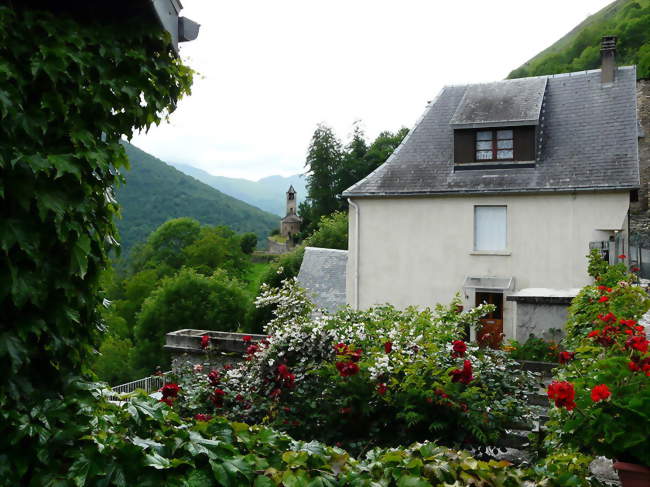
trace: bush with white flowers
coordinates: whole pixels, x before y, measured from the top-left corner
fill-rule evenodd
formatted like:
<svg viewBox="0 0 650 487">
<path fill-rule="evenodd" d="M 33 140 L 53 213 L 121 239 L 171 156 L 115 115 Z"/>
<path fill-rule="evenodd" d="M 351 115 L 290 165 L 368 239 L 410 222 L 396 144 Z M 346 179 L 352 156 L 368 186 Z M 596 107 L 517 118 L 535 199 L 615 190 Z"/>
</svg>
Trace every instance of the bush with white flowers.
<svg viewBox="0 0 650 487">
<path fill-rule="evenodd" d="M 285 281 L 280 289 L 265 289 L 258 299 L 258 305 L 275 305 L 274 317 L 265 330 L 269 337 L 260 342 L 248 345 L 245 361 L 219 370 L 202 370 L 189 366 L 180 379 L 182 391 L 175 407 L 185 414 L 222 414 L 233 420 L 258 424 L 269 424 L 298 438 L 342 444 L 354 450 L 361 450 L 371 445 L 387 446 L 429 439 L 435 439 L 454 446 L 462 444 L 482 445 L 495 444 L 508 422 L 526 420 L 529 412 L 523 395 L 534 388 L 534 377 L 522 371 L 501 351 L 479 348 L 462 341 L 466 328 L 478 326 L 479 318 L 491 310 L 488 304 L 462 313 L 457 297 L 449 306 L 437 305 L 434 310 L 411 308 L 402 311 L 387 305 L 361 311 L 346 309 L 331 315 L 315 308 L 294 279 Z"/>
</svg>

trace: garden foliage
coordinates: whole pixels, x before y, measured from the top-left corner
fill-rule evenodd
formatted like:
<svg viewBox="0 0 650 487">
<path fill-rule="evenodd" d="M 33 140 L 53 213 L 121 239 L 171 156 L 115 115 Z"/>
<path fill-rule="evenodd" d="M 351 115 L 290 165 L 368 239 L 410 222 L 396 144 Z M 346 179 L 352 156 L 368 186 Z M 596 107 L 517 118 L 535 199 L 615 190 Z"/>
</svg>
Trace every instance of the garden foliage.
<svg viewBox="0 0 650 487">
<path fill-rule="evenodd" d="M 457 299 L 449 307 L 437 306 L 434 311 L 411 308 L 401 312 L 388 305 L 365 311 L 344 310 L 334 315 L 312 315 L 313 306 L 294 280 L 287 280 L 280 289 L 266 288 L 258 300 L 259 306 L 275 304 L 275 317 L 265 330 L 270 336 L 258 344 L 250 344 L 246 361 L 230 369 L 214 370 L 188 367 L 181 380 L 182 394 L 175 406 L 185 414 L 224 414 L 232 420 L 272 425 L 301 439 L 311 439 L 344 445 L 354 451 L 366 449 L 371 445 L 389 446 L 433 439 L 452 445 L 495 445 L 507 424 L 517 420 L 526 421 L 529 413 L 524 396 L 533 386 L 532 376 L 521 371 L 504 352 L 467 345 L 461 339 L 466 325 L 477 326 L 478 319 L 487 312 L 487 305 L 459 313 Z"/>
<path fill-rule="evenodd" d="M 120 180 L 118 169 L 128 163 L 120 140 L 161 121 L 164 116 L 175 109 L 178 99 L 189 91 L 193 73 L 176 58 L 169 41 L 156 25 L 126 20 L 119 24 L 75 20 L 64 14 L 54 15 L 22 7 L 22 2 L 13 2 L 14 7 L 0 6 L 0 197 L 0 284 L 2 323 L 0 334 L 0 461 L 3 481 L 13 485 L 50 485 L 71 467 L 60 455 L 74 446 L 88 425 L 77 419 L 80 406 L 76 399 L 87 394 L 77 386 L 89 364 L 102 327 L 97 310 L 103 301 L 99 291 L 99 274 L 107 263 L 107 252 L 117 244 L 113 218 L 118 209 L 111 190 Z"/>
<path fill-rule="evenodd" d="M 548 395 L 555 405 L 552 421 L 548 425 L 551 431 L 549 443 L 553 448 L 559 444 L 579 449 L 587 453 L 650 466 L 650 451 L 647 447 L 650 436 L 650 352 L 645 328 L 637 322 L 649 306 L 647 293 L 633 283 L 636 277 L 626 273 L 622 264 L 611 265 L 604 263 L 596 253 L 590 255 L 590 268 L 598 285 L 585 287 L 571 305 L 567 343 L 573 347 L 548 390 Z"/>
</svg>

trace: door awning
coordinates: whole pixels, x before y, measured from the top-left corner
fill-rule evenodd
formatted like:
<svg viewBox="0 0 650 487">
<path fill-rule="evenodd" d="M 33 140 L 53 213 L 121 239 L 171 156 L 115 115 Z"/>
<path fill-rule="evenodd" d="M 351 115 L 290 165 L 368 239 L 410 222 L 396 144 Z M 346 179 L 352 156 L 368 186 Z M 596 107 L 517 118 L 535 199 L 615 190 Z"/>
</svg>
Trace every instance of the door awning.
<svg viewBox="0 0 650 487">
<path fill-rule="evenodd" d="M 514 277 L 499 277 L 477 276 L 466 276 L 463 286 L 464 289 L 476 289 L 490 291 L 490 290 L 497 291 L 506 291 L 512 289 L 514 281 Z"/>
</svg>

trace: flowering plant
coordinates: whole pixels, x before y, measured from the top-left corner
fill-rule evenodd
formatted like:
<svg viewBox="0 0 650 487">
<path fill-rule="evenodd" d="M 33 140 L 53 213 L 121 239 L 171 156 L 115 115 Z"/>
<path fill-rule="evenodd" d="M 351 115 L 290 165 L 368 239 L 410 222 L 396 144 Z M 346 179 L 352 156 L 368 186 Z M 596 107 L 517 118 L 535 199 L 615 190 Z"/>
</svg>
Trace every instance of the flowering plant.
<svg viewBox="0 0 650 487">
<path fill-rule="evenodd" d="M 493 444 L 508 422 L 526 419 L 528 412 L 524 395 L 533 388 L 533 376 L 523 372 L 501 351 L 481 349 L 462 340 L 467 326 L 478 326 L 478 319 L 490 309 L 486 305 L 461 313 L 455 300 L 448 306 L 437 306 L 434 310 L 410 308 L 401 312 L 387 305 L 361 312 L 345 309 L 333 315 L 322 312 L 312 315 L 313 307 L 294 280 L 287 280 L 279 291 L 266 290 L 257 301 L 274 305 L 275 318 L 267 325 L 268 338 L 248 347 L 246 360 L 228 370 L 197 372 L 189 367 L 180 379 L 183 389 L 183 399 L 174 405 L 183 415 L 222 414 L 235 421 L 271 425 L 298 438 L 343 444 L 357 452 L 371 442 L 377 445 L 393 445 L 434 438 L 449 444 Z"/>
<path fill-rule="evenodd" d="M 573 325 L 571 342 L 577 345 L 574 352 L 567 352 L 567 358 L 547 392 L 555 407 L 552 420 L 548 425 L 551 431 L 551 442 L 559 442 L 593 454 L 650 466 L 650 451 L 647 446 L 650 435 L 650 363 L 649 344 L 644 327 L 638 324 L 635 318 L 641 310 L 647 309 L 647 297 L 637 290 L 629 292 L 630 283 L 625 279 L 616 283 L 607 283 L 582 292 L 572 305 L 573 317 L 581 317 L 568 324 Z M 591 316 L 590 327 L 578 341 L 576 334 L 582 327 L 575 324 Z M 606 265 L 598 268 L 609 276 L 613 271 Z M 624 299 L 628 306 L 621 307 L 619 299 Z M 596 294 L 588 300 L 583 299 L 592 292 Z M 611 298 L 602 301 L 598 296 Z"/>
</svg>

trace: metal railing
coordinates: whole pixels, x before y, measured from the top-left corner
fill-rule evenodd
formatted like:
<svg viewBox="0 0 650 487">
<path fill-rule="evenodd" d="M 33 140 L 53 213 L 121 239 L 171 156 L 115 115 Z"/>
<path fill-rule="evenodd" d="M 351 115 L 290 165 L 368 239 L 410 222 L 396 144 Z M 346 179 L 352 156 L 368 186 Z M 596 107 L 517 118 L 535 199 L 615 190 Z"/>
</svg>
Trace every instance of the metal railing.
<svg viewBox="0 0 650 487">
<path fill-rule="evenodd" d="M 118 394 L 130 393 L 138 390 L 143 390 L 148 394 L 158 391 L 166 382 L 166 375 L 171 372 L 165 372 L 161 375 L 151 376 L 119 385 L 111 388 L 111 389 L 116 395 L 108 398 L 111 400 L 127 400 L 118 396 L 117 395 Z"/>
</svg>

